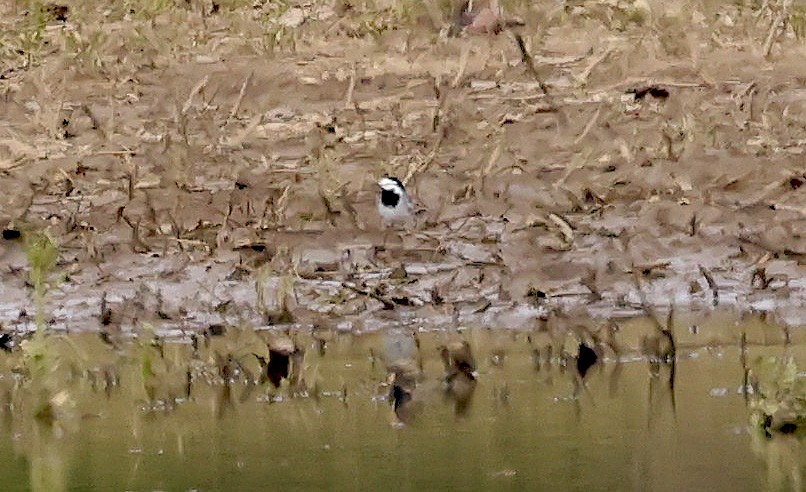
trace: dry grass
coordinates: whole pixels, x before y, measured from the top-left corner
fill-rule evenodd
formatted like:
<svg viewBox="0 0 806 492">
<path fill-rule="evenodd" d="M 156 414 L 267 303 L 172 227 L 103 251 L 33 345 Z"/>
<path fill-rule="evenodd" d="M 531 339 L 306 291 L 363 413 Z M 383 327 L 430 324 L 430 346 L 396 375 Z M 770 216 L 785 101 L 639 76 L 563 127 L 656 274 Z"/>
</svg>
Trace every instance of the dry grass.
<svg viewBox="0 0 806 492">
<path fill-rule="evenodd" d="M 7 2 L 0 10 L 0 184 L 12 192 L 0 197 L 0 226 L 48 231 L 57 241 L 72 273 L 132 267 L 120 255 L 134 253 L 183 258 L 178 264 L 250 263 L 257 269 L 279 251 L 288 270 L 271 270 L 279 277 L 298 273 L 294 268 L 318 240 L 285 236 L 285 231 L 322 231 L 337 256 L 349 254 L 345 241 L 377 243 L 372 182 L 385 172 L 405 177 L 423 211 L 417 233 L 404 240 L 402 257 L 391 253 L 368 259 L 354 275 L 376 270 L 384 262 L 425 260 L 488 269 L 480 286 L 471 274 L 432 278 L 405 295 L 423 300 L 434 282 L 457 293 L 448 302 L 467 299 L 464 288 L 495 302 L 519 302 L 531 287 L 556 294 L 587 290 L 591 270 L 604 304 L 635 303 L 632 265 L 671 265 L 668 275 L 652 268 L 654 303 L 666 304 L 669 296 L 711 300 L 688 286 L 702 283 L 700 265 L 713 278 L 709 290 L 742 283 L 741 296 L 754 296 L 753 275 L 760 257 L 772 255 L 764 290 L 797 306 L 803 304 L 804 188 L 803 146 L 806 141 L 806 98 L 802 90 L 804 9 L 788 1 L 740 2 L 585 1 L 563 6 L 555 2 L 502 1 L 505 16 L 525 23 L 496 35 L 471 35 L 457 30 L 452 2 L 410 0 L 279 2 L 131 0 L 98 7 L 90 2 L 70 2 L 63 22 L 42 2 Z M 322 310 L 307 303 L 332 287 L 299 284 L 302 308 Z M 651 85 L 668 90 L 668 99 L 628 93 Z M 330 257 L 320 266 L 312 259 L 306 274 L 333 275 Z M 240 247 L 265 243 L 269 248 L 250 260 Z M 158 282 L 182 283 L 179 269 L 159 275 Z M 75 279 L 94 289 L 110 277 Z M 153 279 L 149 272 L 132 273 L 139 282 Z M 248 307 L 260 319 L 257 298 Z"/>
</svg>

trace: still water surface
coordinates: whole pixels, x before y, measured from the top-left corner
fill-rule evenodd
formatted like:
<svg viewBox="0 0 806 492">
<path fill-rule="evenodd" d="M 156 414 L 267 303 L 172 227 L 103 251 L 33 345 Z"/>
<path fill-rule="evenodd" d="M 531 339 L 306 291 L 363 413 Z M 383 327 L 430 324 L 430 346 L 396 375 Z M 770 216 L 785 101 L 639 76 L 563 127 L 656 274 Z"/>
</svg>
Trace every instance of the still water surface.
<svg viewBox="0 0 806 492">
<path fill-rule="evenodd" d="M 668 366 L 652 377 L 647 360 L 628 348 L 617 363 L 612 354 L 590 371 L 576 397 L 573 363 L 564 371 L 557 362 L 536 367 L 533 350 L 540 342 L 524 333 L 470 330 L 460 335 L 475 347 L 479 380 L 466 411 L 457 415 L 456 402 L 445 396 L 438 382 L 443 369 L 436 348 L 446 337 L 438 333 L 420 333 L 424 376 L 414 393 L 416 418 L 406 426 L 398 422 L 388 400 L 387 374 L 382 354 L 389 335 L 332 335 L 322 356 L 307 339 L 299 342 L 307 347 L 304 375 L 309 385 L 308 397 L 289 398 L 288 388 L 234 382 L 229 387 L 196 377 L 186 398 L 184 382 L 190 351 L 188 343 L 166 343 L 163 357 L 149 363 L 154 374 L 150 390 L 144 390 L 142 355 L 131 350 L 116 359 L 85 334 L 73 336 L 73 351 L 103 351 L 119 373 L 119 383 L 108 392 L 99 387 L 96 366 L 68 383 L 70 404 L 53 427 L 21 414 L 27 410 L 18 377 L 13 376 L 14 354 L 5 355 L 1 385 L 4 396 L 0 425 L 0 476 L 5 490 L 585 490 L 799 490 L 806 465 L 803 440 L 784 435 L 767 440 L 749 427 L 750 413 L 741 390 L 744 374 L 740 361 L 740 347 L 705 330 L 697 333 L 699 343 L 680 344 L 673 390 Z M 803 364 L 804 344 L 777 345 L 762 333 L 749 351 L 750 357 L 791 353 Z M 235 341 L 233 351 L 248 352 L 247 342 Z"/>
</svg>

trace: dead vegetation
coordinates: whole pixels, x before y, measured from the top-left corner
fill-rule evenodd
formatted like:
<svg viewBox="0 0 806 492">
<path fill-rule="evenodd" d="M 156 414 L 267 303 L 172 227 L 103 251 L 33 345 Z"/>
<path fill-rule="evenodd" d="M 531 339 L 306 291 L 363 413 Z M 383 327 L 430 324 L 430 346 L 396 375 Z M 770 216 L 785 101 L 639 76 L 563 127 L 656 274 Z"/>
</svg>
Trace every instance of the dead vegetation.
<svg viewBox="0 0 806 492">
<path fill-rule="evenodd" d="M 386 326 L 382 310 L 401 309 L 439 326 L 472 321 L 508 326 L 533 322 L 532 291 L 545 294 L 542 303 L 562 307 L 583 303 L 593 312 L 641 313 L 644 304 L 689 307 L 723 305 L 771 310 L 795 325 L 803 323 L 806 204 L 803 154 L 806 102 L 802 89 L 804 10 L 793 2 L 579 2 L 475 2 L 471 13 L 460 2 L 407 0 L 280 2 L 132 0 L 101 8 L 82 2 L 10 2 L 0 11 L 0 184 L 9 191 L 0 198 L 0 225 L 5 231 L 46 232 L 59 245 L 58 269 L 66 279 L 53 289 L 48 309 L 55 327 L 97 329 L 99 310 L 104 331 L 129 331 L 144 321 L 169 331 L 213 324 L 332 323 L 353 331 Z M 384 172 L 405 177 L 419 208 L 417 228 L 387 238 L 379 234 L 372 183 Z M 21 331 L 33 322 L 16 315 L 28 305 L 21 244 L 11 238 L 0 243 L 3 283 L 16 292 L 2 303 L 2 316 Z"/>
<path fill-rule="evenodd" d="M 570 371 L 573 404 L 590 397 L 590 378 L 606 373 L 615 388 L 623 361 L 635 356 L 649 363 L 649 407 L 666 397 L 675 411 L 677 361 L 697 350 L 741 344 L 747 398 L 754 383 L 760 426 L 768 431 L 802 428 L 802 377 L 789 359 L 767 380 L 755 385 L 746 358 L 747 337 L 730 332 L 707 342 L 698 337 L 698 322 L 680 323 L 681 313 L 697 309 L 771 313 L 785 324 L 781 341 L 765 333 L 750 340 L 759 345 L 788 345 L 804 323 L 806 233 L 806 93 L 803 88 L 806 9 L 792 1 L 546 1 L 454 2 L 443 0 L 184 1 L 44 2 L 18 0 L 0 5 L 0 200 L 1 347 L 28 396 L 21 414 L 56 427 L 83 419 L 73 405 L 86 386 L 109 397 L 125 384 L 143 414 L 170 413 L 202 392 L 214 391 L 217 416 L 246 401 L 278 403 L 288 397 L 335 398 L 347 408 L 366 388 L 318 371 L 329 345 L 346 333 L 385 330 L 404 333 L 411 352 L 398 359 L 370 348 L 368 365 L 384 358 L 390 378 L 372 376 L 400 422 L 409 422 L 420 410 L 429 379 L 462 417 L 487 383 L 495 405 L 506 406 L 512 396 L 509 382 L 477 379 L 477 364 L 494 373 L 511 362 L 516 339 L 526 338 L 531 368 L 544 383 Z M 403 177 L 418 208 L 416 227 L 382 232 L 374 207 L 376 178 L 384 173 Z M 57 333 L 47 343 L 29 334 L 35 328 L 93 332 L 86 348 Z M 464 325 L 518 330 L 485 335 L 486 347 L 456 329 Z M 438 347 L 421 347 L 420 329 L 447 328 Z M 633 316 L 652 321 L 628 334 Z"/>
</svg>

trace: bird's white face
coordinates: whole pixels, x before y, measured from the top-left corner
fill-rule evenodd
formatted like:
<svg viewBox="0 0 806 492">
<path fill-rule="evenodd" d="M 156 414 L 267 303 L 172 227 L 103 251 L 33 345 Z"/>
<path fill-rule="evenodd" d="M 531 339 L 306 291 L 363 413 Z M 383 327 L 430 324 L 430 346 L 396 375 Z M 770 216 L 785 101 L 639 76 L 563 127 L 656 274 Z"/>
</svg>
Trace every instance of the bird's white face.
<svg viewBox="0 0 806 492">
<path fill-rule="evenodd" d="M 379 179 L 378 184 L 381 189 L 378 198 L 377 204 L 379 213 L 384 222 L 395 222 L 405 220 L 411 216 L 411 204 L 405 189 L 401 182 L 396 179 L 386 177 Z"/>
</svg>

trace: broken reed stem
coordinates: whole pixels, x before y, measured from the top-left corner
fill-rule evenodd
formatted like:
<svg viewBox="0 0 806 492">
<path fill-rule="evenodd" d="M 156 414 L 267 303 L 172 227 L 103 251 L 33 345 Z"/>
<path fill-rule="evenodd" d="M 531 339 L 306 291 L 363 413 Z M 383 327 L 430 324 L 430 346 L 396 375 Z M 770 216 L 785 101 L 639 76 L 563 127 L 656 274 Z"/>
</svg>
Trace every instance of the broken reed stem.
<svg viewBox="0 0 806 492">
<path fill-rule="evenodd" d="M 597 122 L 601 112 L 602 106 L 599 106 L 593 116 L 589 121 L 584 128 L 582 132 L 574 141 L 574 145 L 577 145 L 586 137 Z"/>
<path fill-rule="evenodd" d="M 669 311 L 667 315 L 666 324 L 666 329 L 671 333 L 674 320 L 674 303 L 670 304 Z"/>
<path fill-rule="evenodd" d="M 354 62 L 352 69 L 349 83 L 345 98 L 345 103 L 344 105 L 345 109 L 358 108 L 356 104 L 354 104 L 353 98 L 355 87 L 357 75 L 357 68 Z"/>
<path fill-rule="evenodd" d="M 714 305 L 717 305 L 719 301 L 718 287 L 714 279 L 710 273 L 706 268 L 701 265 L 697 265 L 701 273 L 706 280 L 707 283 L 712 292 Z"/>
<path fill-rule="evenodd" d="M 479 177 L 482 178 L 486 177 L 492 170 L 498 161 L 502 153 L 502 149 L 504 145 L 504 141 L 503 138 L 499 138 L 499 140 L 497 144 L 491 153 L 486 164 L 483 168 L 479 170 Z"/>
<path fill-rule="evenodd" d="M 135 156 L 137 151 L 131 150 L 121 150 L 117 151 L 109 150 L 105 151 L 103 150 L 93 152 L 93 155 L 99 156 L 106 155 L 120 155 Z"/>
<path fill-rule="evenodd" d="M 395 308 L 395 303 L 385 298 L 374 292 L 362 289 L 352 284 L 346 282 L 342 282 L 341 285 L 345 288 L 350 290 L 358 294 L 366 296 L 378 301 L 382 303 L 385 310 L 391 310 Z"/>
<path fill-rule="evenodd" d="M 784 11 L 778 13 L 778 14 L 772 23 L 764 44 L 762 50 L 763 55 L 765 58 L 769 56 L 774 42 L 777 38 L 779 33 L 779 29 L 784 21 L 785 18 L 788 14 Z"/>
<path fill-rule="evenodd" d="M 613 47 L 609 47 L 598 56 L 592 59 L 582 72 L 577 76 L 575 77 L 578 83 L 585 85 L 587 85 L 588 80 L 594 68 L 604 61 L 613 51 Z"/>
<path fill-rule="evenodd" d="M 130 154 L 122 154 L 121 157 L 125 163 L 127 169 L 128 187 L 127 191 L 128 197 L 128 201 L 131 202 L 134 198 L 134 194 L 137 181 L 139 178 L 139 165 L 135 162 L 130 159 Z"/>
<path fill-rule="evenodd" d="M 435 97 L 437 102 L 432 119 L 432 132 L 437 132 L 441 125 L 441 116 L 442 108 L 444 101 L 444 93 L 442 92 L 440 87 L 441 83 L 441 77 L 438 73 L 438 75 L 434 76 L 432 89 L 433 88 Z"/>
<path fill-rule="evenodd" d="M 103 126 L 98 118 L 95 114 L 91 109 L 88 104 L 82 104 L 81 109 L 84 113 L 90 120 L 92 125 L 92 129 L 98 131 L 101 136 L 103 137 L 107 136 L 104 133 Z"/>
<path fill-rule="evenodd" d="M 253 70 L 245 79 L 241 86 L 238 96 L 232 108 L 228 117 L 228 120 L 236 117 L 245 94 L 245 92 L 254 74 Z"/>
<path fill-rule="evenodd" d="M 139 219 L 135 222 L 132 222 L 129 218 L 124 215 L 120 216 L 124 221 L 131 229 L 130 248 L 133 253 L 142 253 L 149 250 L 148 248 L 142 240 L 141 241 L 139 228 L 140 228 L 141 219 Z"/>
<path fill-rule="evenodd" d="M 186 100 L 181 109 L 181 113 L 184 115 L 189 111 L 194 99 L 201 91 L 207 84 L 209 81 L 209 75 L 207 75 L 197 83 L 191 90 Z"/>
<path fill-rule="evenodd" d="M 522 60 L 526 65 L 527 69 L 534 78 L 545 95 L 550 95 L 547 87 L 536 70 L 532 56 L 529 54 L 522 36 L 518 33 L 514 33 L 516 43 L 521 54 Z"/>
<path fill-rule="evenodd" d="M 458 87 L 463 77 L 468 63 L 470 51 L 470 45 L 471 44 L 467 43 L 462 46 L 458 69 L 456 75 L 451 83 L 451 87 L 454 88 Z"/>
<path fill-rule="evenodd" d="M 521 54 L 522 60 L 526 65 L 527 69 L 536 81 L 546 99 L 547 107 L 540 112 L 547 112 L 556 114 L 557 120 L 557 128 L 568 126 L 568 120 L 564 112 L 560 110 L 557 103 L 549 93 L 548 87 L 543 81 L 536 69 L 533 58 L 529 53 L 527 49 L 524 41 L 521 35 L 517 33 L 513 33 L 518 48 Z"/>
<path fill-rule="evenodd" d="M 650 304 L 642 287 L 637 267 L 633 266 L 632 271 L 634 282 L 639 295 L 641 307 L 645 314 L 651 321 L 655 327 L 659 332 L 663 332 L 664 328 L 659 319 L 654 309 Z"/>
<path fill-rule="evenodd" d="M 411 161 L 406 174 L 402 181 L 404 184 L 408 184 L 412 177 L 416 174 L 424 171 L 434 162 L 442 144 L 445 134 L 445 116 L 447 105 L 447 91 L 441 90 L 441 78 L 438 74 L 433 81 L 433 87 L 437 104 L 432 121 L 432 129 L 437 135 L 432 149 L 426 157 L 420 164 L 416 164 L 414 160 Z"/>
</svg>

